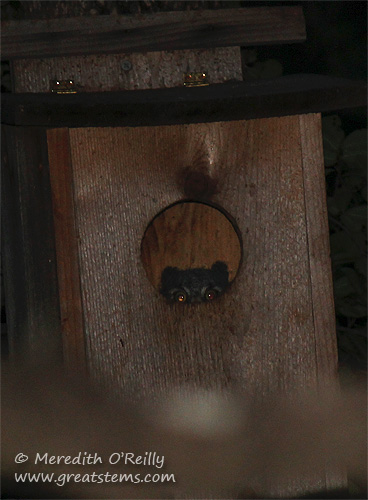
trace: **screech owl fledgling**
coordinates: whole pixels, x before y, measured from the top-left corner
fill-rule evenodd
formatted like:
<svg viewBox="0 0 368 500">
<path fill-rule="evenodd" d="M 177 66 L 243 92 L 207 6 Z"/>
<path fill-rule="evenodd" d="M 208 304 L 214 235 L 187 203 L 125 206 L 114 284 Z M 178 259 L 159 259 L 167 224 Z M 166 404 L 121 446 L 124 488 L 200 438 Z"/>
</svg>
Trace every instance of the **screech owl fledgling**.
<svg viewBox="0 0 368 500">
<path fill-rule="evenodd" d="M 171 302 L 189 303 L 195 303 L 212 301 L 226 289 L 229 284 L 229 275 L 227 266 L 224 262 L 218 261 L 212 265 L 211 269 L 197 268 L 182 270 L 175 267 L 167 267 L 162 271 L 160 293 Z"/>
</svg>

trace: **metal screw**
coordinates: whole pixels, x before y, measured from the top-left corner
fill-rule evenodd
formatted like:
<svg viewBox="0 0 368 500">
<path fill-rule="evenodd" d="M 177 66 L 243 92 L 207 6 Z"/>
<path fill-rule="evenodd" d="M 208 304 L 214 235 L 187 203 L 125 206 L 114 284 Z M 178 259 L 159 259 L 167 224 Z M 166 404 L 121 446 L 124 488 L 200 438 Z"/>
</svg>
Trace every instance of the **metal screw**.
<svg viewBox="0 0 368 500">
<path fill-rule="evenodd" d="M 128 60 L 126 60 L 122 62 L 122 69 L 125 71 L 130 71 L 132 68 L 132 63 Z"/>
</svg>

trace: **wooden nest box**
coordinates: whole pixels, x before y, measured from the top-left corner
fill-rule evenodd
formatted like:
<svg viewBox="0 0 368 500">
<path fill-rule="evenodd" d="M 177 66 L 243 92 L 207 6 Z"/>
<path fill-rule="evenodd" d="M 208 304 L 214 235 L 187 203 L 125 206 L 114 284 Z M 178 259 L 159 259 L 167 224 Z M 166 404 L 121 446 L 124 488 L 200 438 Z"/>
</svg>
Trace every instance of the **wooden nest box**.
<svg viewBox="0 0 368 500">
<path fill-rule="evenodd" d="M 4 257 L 11 353 L 35 358 L 62 352 L 68 366 L 84 368 L 112 392 L 145 395 L 178 385 L 238 389 L 257 395 L 336 383 L 337 355 L 321 131 L 321 112 L 365 104 L 365 86 L 344 80 L 314 75 L 292 75 L 272 80 L 242 81 L 240 46 L 298 42 L 306 39 L 301 7 L 265 7 L 257 8 L 178 12 L 124 18 L 108 17 L 73 19 L 4 22 L 2 33 L 2 57 L 12 61 L 14 92 L 3 96 L 3 111 L 5 160 L 3 174 L 5 233 Z"/>
</svg>

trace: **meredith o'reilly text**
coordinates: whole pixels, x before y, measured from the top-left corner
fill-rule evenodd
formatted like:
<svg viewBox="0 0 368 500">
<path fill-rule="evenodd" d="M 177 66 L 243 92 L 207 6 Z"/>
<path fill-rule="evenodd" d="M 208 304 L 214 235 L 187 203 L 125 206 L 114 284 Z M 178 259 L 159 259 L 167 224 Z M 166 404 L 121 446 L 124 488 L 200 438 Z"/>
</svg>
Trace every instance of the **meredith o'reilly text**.
<svg viewBox="0 0 368 500">
<path fill-rule="evenodd" d="M 147 451 L 140 455 L 135 454 L 131 452 L 115 452 L 110 455 L 107 460 L 109 464 L 138 465 L 149 466 L 153 466 L 157 468 L 162 468 L 165 460 L 164 456 L 151 451 Z M 35 464 L 42 463 L 48 465 L 64 464 L 67 465 L 91 465 L 104 463 L 103 458 L 96 453 L 80 452 L 76 456 L 53 455 L 36 453 Z"/>
</svg>

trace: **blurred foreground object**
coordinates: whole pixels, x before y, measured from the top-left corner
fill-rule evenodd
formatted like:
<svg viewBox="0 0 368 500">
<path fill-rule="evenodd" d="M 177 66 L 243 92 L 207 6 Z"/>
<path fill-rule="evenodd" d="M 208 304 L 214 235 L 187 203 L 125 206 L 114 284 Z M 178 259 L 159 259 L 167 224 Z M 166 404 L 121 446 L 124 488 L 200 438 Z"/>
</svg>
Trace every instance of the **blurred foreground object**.
<svg viewBox="0 0 368 500">
<path fill-rule="evenodd" d="M 269 498 L 278 495 L 271 489 L 277 485 L 289 484 L 289 497 L 295 497 L 295 493 L 327 464 L 346 464 L 353 480 L 363 488 L 366 480 L 366 396 L 363 384 L 344 388 L 341 397 L 333 396 L 328 388 L 320 390 L 318 395 L 305 392 L 296 393 L 288 398 L 273 397 L 257 403 L 241 394 L 210 391 L 179 390 L 139 406 L 128 401 L 121 404 L 112 403 L 85 383 L 68 377 L 48 366 L 46 380 L 44 376 L 45 368 L 29 371 L 5 365 L 3 377 L 3 420 L 2 424 L 3 462 L 3 498 Z M 14 473 L 92 474 L 94 470 L 96 474 L 113 473 L 173 474 L 176 481 L 149 483 L 67 482 L 62 486 L 52 483 L 15 483 Z M 34 463 L 36 455 L 77 457 L 80 452 L 100 456 L 103 463 L 77 465 Z M 122 452 L 142 456 L 164 457 L 162 468 L 157 465 L 109 464 L 109 456 Z M 309 491 L 310 495 L 324 495 L 329 486 L 321 483 L 319 490 Z M 30 458 L 24 464 L 15 464 L 14 459 L 20 452 Z"/>
</svg>

